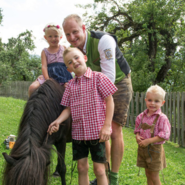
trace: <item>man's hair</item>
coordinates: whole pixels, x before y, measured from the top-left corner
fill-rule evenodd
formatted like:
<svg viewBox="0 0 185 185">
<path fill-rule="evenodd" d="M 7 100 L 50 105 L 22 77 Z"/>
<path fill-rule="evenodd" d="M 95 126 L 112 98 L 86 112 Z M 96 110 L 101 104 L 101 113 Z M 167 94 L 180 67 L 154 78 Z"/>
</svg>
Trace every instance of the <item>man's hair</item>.
<svg viewBox="0 0 185 185">
<path fill-rule="evenodd" d="M 84 25 L 83 24 L 82 18 L 78 15 L 76 14 L 71 14 L 67 16 L 64 20 L 62 24 L 63 28 L 64 26 L 64 25 L 67 20 L 74 19 L 79 25 L 80 26 Z"/>
<path fill-rule="evenodd" d="M 78 48 L 72 47 L 68 47 L 68 48 L 64 50 L 63 55 L 64 63 L 65 61 L 65 56 L 69 53 L 75 50 L 76 50 L 82 53 L 83 54 Z"/>
<path fill-rule="evenodd" d="M 165 95 L 166 93 L 164 89 L 157 85 L 153 85 L 151 86 L 147 89 L 146 96 L 144 97 L 146 97 L 148 92 L 160 95 L 164 101 L 165 97 Z"/>
</svg>

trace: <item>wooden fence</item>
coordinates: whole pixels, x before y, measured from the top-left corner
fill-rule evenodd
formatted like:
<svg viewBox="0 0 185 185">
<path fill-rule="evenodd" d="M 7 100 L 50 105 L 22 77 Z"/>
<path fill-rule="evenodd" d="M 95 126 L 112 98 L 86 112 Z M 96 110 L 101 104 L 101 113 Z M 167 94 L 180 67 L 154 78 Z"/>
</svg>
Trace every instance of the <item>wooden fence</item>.
<svg viewBox="0 0 185 185">
<path fill-rule="evenodd" d="M 12 82 L 8 82 L 5 84 L 0 86 L 0 96 L 11 97 L 19 99 L 27 100 L 28 98 L 28 89 L 29 85 L 33 82 L 23 81 L 14 81 Z"/>
<path fill-rule="evenodd" d="M 185 92 L 179 93 L 181 92 L 171 92 L 166 94 L 164 107 L 163 105 L 162 110 L 165 113 L 169 119 L 172 128 L 171 130 L 171 134 L 170 141 L 175 142 L 173 143 L 178 143 L 180 146 L 185 147 Z M 32 82 L 16 81 L 15 82 L 11 82 L 3 86 L 1 84 L 0 89 L 0 96 L 10 97 L 26 100 L 28 99 L 28 88 L 31 83 Z M 135 92 L 133 95 L 133 97 L 131 102 L 127 120 L 126 127 L 130 127 L 134 128 L 135 124 L 135 120 L 138 114 L 142 112 L 146 108 L 145 101 L 145 93 L 141 93 Z"/>
</svg>

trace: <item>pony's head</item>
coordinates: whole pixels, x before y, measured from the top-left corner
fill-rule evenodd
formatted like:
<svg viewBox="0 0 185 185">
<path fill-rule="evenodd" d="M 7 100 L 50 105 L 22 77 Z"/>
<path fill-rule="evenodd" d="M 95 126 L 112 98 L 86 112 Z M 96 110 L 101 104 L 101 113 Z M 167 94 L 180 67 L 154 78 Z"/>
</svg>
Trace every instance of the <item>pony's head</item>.
<svg viewBox="0 0 185 185">
<path fill-rule="evenodd" d="M 7 163 L 4 170 L 3 185 L 45 185 L 47 184 L 51 151 L 52 137 L 51 137 L 49 142 L 46 142 L 47 131 L 49 124 L 55 120 L 60 114 L 63 108 L 60 104 L 62 97 L 64 89 L 56 82 L 53 79 L 48 80 L 35 91 L 31 96 L 27 102 L 25 106 L 23 114 L 19 126 L 17 139 L 14 146 L 9 155 L 2 153 Z"/>
</svg>

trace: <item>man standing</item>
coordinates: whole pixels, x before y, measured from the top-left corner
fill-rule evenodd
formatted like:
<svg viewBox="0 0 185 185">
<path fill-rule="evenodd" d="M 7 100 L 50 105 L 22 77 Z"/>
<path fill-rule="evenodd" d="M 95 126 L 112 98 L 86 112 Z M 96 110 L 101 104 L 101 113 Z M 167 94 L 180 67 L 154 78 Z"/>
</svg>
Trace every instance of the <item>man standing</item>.
<svg viewBox="0 0 185 185">
<path fill-rule="evenodd" d="M 99 71 L 103 73 L 117 86 L 118 90 L 113 96 L 114 100 L 115 106 L 114 114 L 112 122 L 111 149 L 110 148 L 110 143 L 106 141 L 106 148 L 107 160 L 110 161 L 110 150 L 111 152 L 111 185 L 118 185 L 118 174 L 120 165 L 123 157 L 124 145 L 122 130 L 122 127 L 125 125 L 127 117 L 127 112 L 129 108 L 129 104 L 132 97 L 132 86 L 130 74 L 131 71 L 129 66 L 118 47 L 116 37 L 107 33 L 98 31 L 87 31 L 81 19 L 77 14 L 73 14 L 66 17 L 63 22 L 63 27 L 66 37 L 68 41 L 72 46 L 80 49 L 88 58 L 87 65 L 89 67 L 94 71 Z M 96 179 L 95 181 L 90 184 L 96 184 Z"/>
</svg>

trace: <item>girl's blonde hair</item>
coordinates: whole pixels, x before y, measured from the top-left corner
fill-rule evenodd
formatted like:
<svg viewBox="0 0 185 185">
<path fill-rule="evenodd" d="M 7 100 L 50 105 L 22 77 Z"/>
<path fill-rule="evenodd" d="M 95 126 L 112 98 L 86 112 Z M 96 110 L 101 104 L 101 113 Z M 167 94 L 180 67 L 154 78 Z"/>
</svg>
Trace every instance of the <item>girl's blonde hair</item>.
<svg viewBox="0 0 185 185">
<path fill-rule="evenodd" d="M 164 89 L 157 85 L 153 85 L 151 86 L 147 89 L 146 96 L 144 97 L 146 97 L 148 92 L 160 95 L 164 101 L 165 99 L 165 95 L 166 93 Z"/>
<path fill-rule="evenodd" d="M 55 23 L 48 23 L 44 28 L 43 30 L 45 33 L 46 36 L 48 30 L 53 30 L 58 31 L 56 32 L 60 35 L 58 36 L 62 36 L 63 35 L 62 28 L 62 27 Z"/>
</svg>

